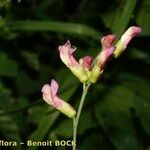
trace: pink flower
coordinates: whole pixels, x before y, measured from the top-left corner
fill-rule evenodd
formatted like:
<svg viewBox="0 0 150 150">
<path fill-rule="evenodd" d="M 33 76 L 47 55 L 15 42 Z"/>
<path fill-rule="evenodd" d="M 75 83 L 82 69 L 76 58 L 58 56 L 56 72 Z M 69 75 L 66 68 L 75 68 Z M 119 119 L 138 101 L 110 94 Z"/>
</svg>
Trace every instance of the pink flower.
<svg viewBox="0 0 150 150">
<path fill-rule="evenodd" d="M 63 62 L 72 72 L 82 83 L 84 83 L 88 80 L 87 69 L 88 68 L 90 68 L 90 62 L 91 60 L 92 62 L 91 57 L 88 56 L 86 57 L 81 58 L 79 62 L 77 61 L 76 60 L 73 55 L 73 54 L 76 50 L 77 49 L 73 46 L 72 48 L 70 41 L 68 41 L 64 44 L 66 45 L 59 46 L 60 57 Z"/>
<path fill-rule="evenodd" d="M 70 41 L 68 41 L 64 44 L 66 45 L 59 46 L 59 48 L 58 48 L 60 53 L 60 57 L 63 62 L 68 68 L 78 66 L 79 64 L 75 59 L 73 56 L 73 54 L 76 50 L 76 47 L 73 46 L 72 48 Z"/>
<path fill-rule="evenodd" d="M 93 59 L 91 56 L 86 56 L 82 58 L 79 60 L 80 65 L 81 64 L 85 70 L 89 70 L 90 71 L 91 70 L 91 66 Z"/>
<path fill-rule="evenodd" d="M 110 57 L 113 53 L 115 49 L 115 48 L 116 47 L 112 46 L 108 48 L 103 50 L 102 51 L 97 57 L 96 60 L 98 62 L 95 62 L 99 64 L 97 65 L 99 65 L 101 70 L 103 70 L 106 64 Z"/>
<path fill-rule="evenodd" d="M 131 40 L 132 39 L 136 36 L 141 32 L 141 28 L 139 27 L 133 26 L 129 28 L 128 28 L 126 32 L 121 36 L 121 42 L 123 43 L 124 47 L 125 48 L 126 48 L 128 44 Z"/>
<path fill-rule="evenodd" d="M 126 31 L 121 37 L 121 39 L 117 42 L 115 52 L 114 50 L 114 54 L 115 58 L 119 57 L 121 53 L 125 50 L 129 42 L 136 36 L 141 32 L 141 28 L 136 26 L 133 26 L 129 27 Z"/>
<path fill-rule="evenodd" d="M 113 42 L 115 41 L 116 37 L 116 35 L 112 34 L 108 34 L 110 35 L 107 35 L 103 37 L 102 36 L 101 42 L 102 46 L 102 50 L 95 59 L 94 62 L 90 77 L 89 78 L 90 82 L 93 83 L 97 82 L 97 81 L 102 73 L 103 73 L 104 68 L 108 61 L 110 57 L 113 53 L 115 49 L 114 45 L 113 47 Z"/>
<path fill-rule="evenodd" d="M 74 58 L 73 54 L 76 50 L 76 49 L 73 45 L 72 47 L 70 41 L 68 41 L 64 44 L 66 45 L 59 46 L 60 57 L 61 59 L 64 63 L 72 72 L 75 76 L 79 78 L 79 80 L 83 83 L 87 82 L 88 83 L 95 83 L 98 79 L 99 77 L 102 73 L 104 69 L 104 68 L 108 61 L 111 55 L 114 54 L 114 58 L 115 56 L 117 58 L 126 48 L 128 44 L 131 40 L 133 38 L 141 32 L 141 28 L 135 26 L 131 26 L 122 36 L 121 38 L 117 43 L 115 48 L 113 44 L 116 38 L 116 35 L 114 34 L 110 34 L 103 37 L 102 38 L 101 40 L 102 50 L 94 60 L 93 59 L 91 56 L 86 56 L 80 59 L 79 62 Z"/>
<path fill-rule="evenodd" d="M 92 69 L 90 78 L 89 79 L 90 82 L 93 83 L 97 82 L 97 81 L 102 73 L 103 73 L 104 68 L 111 55 L 113 54 L 115 48 L 113 47 L 115 46 L 112 46 L 108 48 L 102 50 L 96 58 L 94 62 L 94 65 Z"/>
<path fill-rule="evenodd" d="M 43 97 L 44 101 L 45 101 L 50 105 L 57 109 L 69 117 L 72 118 L 75 116 L 76 112 L 69 104 L 61 99 L 57 96 L 58 86 L 57 82 L 53 79 L 52 78 L 50 85 L 49 84 L 45 84 L 42 88 Z"/>
<path fill-rule="evenodd" d="M 112 45 L 116 38 L 116 35 L 114 34 L 111 34 L 107 35 L 103 37 L 102 37 L 101 41 L 102 49 L 106 49 L 112 46 Z"/>
<path fill-rule="evenodd" d="M 115 49 L 113 45 L 114 40 L 115 42 L 116 36 L 115 34 L 109 34 L 107 35 L 103 37 L 102 36 L 101 42 L 102 46 L 102 50 L 97 57 L 96 60 L 97 65 L 99 65 L 101 70 L 103 70 L 105 65 L 106 65 L 106 64 L 110 57 L 113 53 Z"/>
</svg>

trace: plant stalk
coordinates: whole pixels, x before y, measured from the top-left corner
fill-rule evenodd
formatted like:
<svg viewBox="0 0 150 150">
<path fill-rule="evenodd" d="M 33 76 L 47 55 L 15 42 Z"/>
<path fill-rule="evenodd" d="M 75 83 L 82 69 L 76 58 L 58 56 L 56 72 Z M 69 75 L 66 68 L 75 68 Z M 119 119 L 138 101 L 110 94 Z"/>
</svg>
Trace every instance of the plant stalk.
<svg viewBox="0 0 150 150">
<path fill-rule="evenodd" d="M 72 150 L 76 150 L 76 147 L 77 143 L 76 145 L 77 137 L 77 133 L 78 125 L 81 113 L 85 99 L 86 96 L 89 88 L 91 84 L 83 84 L 83 90 L 80 102 L 76 117 L 73 118 L 73 142 L 74 142 Z"/>
</svg>

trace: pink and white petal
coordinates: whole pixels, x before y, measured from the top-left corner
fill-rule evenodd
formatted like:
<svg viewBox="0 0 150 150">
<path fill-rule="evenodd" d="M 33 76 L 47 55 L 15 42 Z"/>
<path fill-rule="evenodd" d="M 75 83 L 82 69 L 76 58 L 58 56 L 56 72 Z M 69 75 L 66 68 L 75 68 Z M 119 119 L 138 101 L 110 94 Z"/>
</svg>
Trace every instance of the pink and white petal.
<svg viewBox="0 0 150 150">
<path fill-rule="evenodd" d="M 71 54 L 75 52 L 76 51 L 76 47 L 72 46 L 71 47 L 71 42 L 68 40 L 65 44 L 65 46 L 69 47 L 68 48 L 68 52 Z"/>
<path fill-rule="evenodd" d="M 79 60 L 79 62 L 83 67 L 84 68 L 88 68 L 86 69 L 91 70 L 91 65 L 93 61 L 93 58 L 90 56 L 86 56 L 82 58 Z"/>
<path fill-rule="evenodd" d="M 60 53 L 60 57 L 63 63 L 68 67 L 71 65 L 70 59 L 67 53 L 65 56 L 64 54 Z"/>
<path fill-rule="evenodd" d="M 53 105 L 51 93 L 51 88 L 49 84 L 45 84 L 42 88 L 41 91 L 43 94 L 43 98 L 49 105 Z"/>
<path fill-rule="evenodd" d="M 56 95 L 58 90 L 58 83 L 53 79 L 51 81 L 50 88 L 51 90 L 50 91 L 52 96 L 52 100 Z"/>
<path fill-rule="evenodd" d="M 52 106 L 54 106 L 54 104 L 52 100 L 50 95 L 43 94 L 42 97 L 43 95 L 43 100 L 48 104 Z"/>
<path fill-rule="evenodd" d="M 111 47 L 116 38 L 116 35 L 114 34 L 109 34 L 107 35 L 103 37 L 102 36 L 101 42 L 103 49 L 105 49 Z"/>
<path fill-rule="evenodd" d="M 113 53 L 115 49 L 115 47 L 113 46 L 111 47 L 110 47 L 106 49 L 102 52 L 103 54 L 102 53 L 103 56 L 102 61 L 100 67 L 102 69 L 104 69 L 105 66 L 110 57 Z"/>
<path fill-rule="evenodd" d="M 53 100 L 54 106 L 55 108 L 60 109 L 63 105 L 64 101 L 57 96 L 55 96 Z"/>
<path fill-rule="evenodd" d="M 45 84 L 45 86 L 44 84 L 41 90 L 42 93 L 45 94 L 50 94 L 50 89 L 51 91 L 50 86 L 49 84 Z"/>
<path fill-rule="evenodd" d="M 64 54 L 72 54 L 76 49 L 76 47 L 72 46 L 71 45 L 71 44 L 69 40 L 63 45 L 58 47 L 59 51 Z"/>
<path fill-rule="evenodd" d="M 72 46 L 71 47 L 71 42 L 69 40 L 65 43 L 65 47 L 66 45 L 68 47 L 68 51 L 67 55 L 69 64 L 70 66 L 74 66 L 78 65 L 78 63 L 74 57 L 73 54 L 76 50 L 76 47 Z"/>
<path fill-rule="evenodd" d="M 65 43 L 65 47 L 66 46 L 70 48 L 71 48 L 71 42 L 69 40 Z"/>
<path fill-rule="evenodd" d="M 69 51 L 69 48 L 67 46 L 63 45 L 58 47 L 59 52 L 65 55 L 67 55 Z"/>
<path fill-rule="evenodd" d="M 111 47 L 107 48 L 109 49 L 104 50 L 105 52 L 105 56 L 107 60 L 109 56 L 112 55 L 115 49 L 115 47 L 113 46 Z"/>
<path fill-rule="evenodd" d="M 110 47 L 104 50 L 100 53 L 96 59 L 96 60 L 97 65 L 99 65 L 101 69 L 102 70 L 103 70 L 105 65 L 107 62 L 109 58 L 113 53 L 115 49 L 113 45 L 112 47 Z"/>
<path fill-rule="evenodd" d="M 124 47 L 125 48 L 126 48 L 128 44 L 131 40 L 133 38 L 138 35 L 141 31 L 141 28 L 136 26 L 131 26 L 131 27 L 127 29 L 125 33 L 123 34 L 121 38 L 121 42 L 123 43 Z"/>
<path fill-rule="evenodd" d="M 76 47 L 73 46 L 69 49 L 69 53 L 72 54 L 76 51 Z"/>
<path fill-rule="evenodd" d="M 71 47 L 71 45 L 70 41 L 68 41 L 64 44 L 66 45 L 60 46 L 59 47 L 60 57 L 63 62 L 68 68 L 73 67 L 78 65 L 78 63 L 75 59 L 73 55 L 73 52 L 77 49 L 75 47 Z"/>
<path fill-rule="evenodd" d="M 73 55 L 70 55 L 69 60 L 70 58 L 70 64 L 71 62 L 70 66 L 73 67 L 80 65 L 79 64 L 76 60 Z"/>
</svg>

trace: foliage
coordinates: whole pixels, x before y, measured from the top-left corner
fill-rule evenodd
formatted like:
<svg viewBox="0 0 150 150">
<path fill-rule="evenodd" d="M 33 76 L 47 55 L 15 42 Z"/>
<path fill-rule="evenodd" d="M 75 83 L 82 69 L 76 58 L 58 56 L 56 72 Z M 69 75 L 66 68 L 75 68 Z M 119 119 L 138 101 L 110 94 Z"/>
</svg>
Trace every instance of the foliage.
<svg viewBox="0 0 150 150">
<path fill-rule="evenodd" d="M 51 0 L 39 1 L 41 0 L 31 0 L 13 1 L 1 0 L 0 3 L 0 94 L 0 140 L 25 142 L 29 139 L 37 141 L 52 140 L 50 141 L 72 139 L 72 122 L 49 106 L 42 102 L 41 91 L 42 84 L 49 82 L 51 78 L 56 78 L 60 85 L 60 93 L 61 97 L 68 101 L 74 106 L 78 106 L 81 88 L 80 84 L 77 80 L 65 67 L 60 60 L 58 54 L 57 47 L 69 39 L 78 48 L 77 57 L 87 54 L 94 56 L 100 51 L 100 39 L 104 34 L 111 33 L 116 33 L 119 37 L 127 27 L 133 25 L 137 25 L 141 27 L 143 32 L 129 46 L 125 53 L 117 60 L 112 59 L 109 63 L 105 71 L 103 76 L 96 85 L 91 87 L 91 92 L 89 92 L 85 104 L 79 125 L 79 144 L 81 150 L 85 150 L 92 149 L 97 150 L 101 149 L 106 150 L 148 150 L 150 147 L 149 143 L 150 139 L 150 95 L 149 91 L 150 87 L 149 56 L 148 48 L 149 44 L 148 38 L 150 35 L 150 21 L 149 17 L 150 9 L 150 1 L 144 0 L 117 0 L 113 1 L 107 0 L 95 0 L 91 1 L 85 0 L 72 1 L 66 0 L 61 1 Z M 26 147 L 26 144 L 20 145 L 19 143 L 17 147 L 10 147 L 10 149 L 40 149 L 35 146 Z M 68 149 L 71 147 L 57 147 L 53 146 L 52 149 Z M 48 146 L 44 149 L 50 149 Z"/>
</svg>

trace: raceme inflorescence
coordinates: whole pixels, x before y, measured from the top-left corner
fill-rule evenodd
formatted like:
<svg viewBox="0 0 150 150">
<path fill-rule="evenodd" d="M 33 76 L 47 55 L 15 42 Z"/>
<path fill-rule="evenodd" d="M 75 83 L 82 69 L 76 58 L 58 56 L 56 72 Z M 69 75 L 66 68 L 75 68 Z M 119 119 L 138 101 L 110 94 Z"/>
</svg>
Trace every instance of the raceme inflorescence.
<svg viewBox="0 0 150 150">
<path fill-rule="evenodd" d="M 67 41 L 65 44 L 58 47 L 60 56 L 60 58 L 62 61 L 79 80 L 83 85 L 83 90 L 80 103 L 77 111 L 69 104 L 60 98 L 59 98 L 57 94 L 58 88 L 58 84 L 53 78 L 51 81 L 50 86 L 49 84 L 45 84 L 42 88 L 43 98 L 47 103 L 61 112 L 67 116 L 73 119 L 73 141 L 76 143 L 77 133 L 77 129 L 79 120 L 81 113 L 81 112 L 86 95 L 89 89 L 90 85 L 96 83 L 103 72 L 107 63 L 111 56 L 118 58 L 121 54 L 127 47 L 129 42 L 136 36 L 141 32 L 141 28 L 136 26 L 130 26 L 126 31 L 121 37 L 119 41 L 114 45 L 114 43 L 116 39 L 116 35 L 114 34 L 110 34 L 103 37 L 102 36 L 101 43 L 102 49 L 99 53 L 94 59 L 90 56 L 85 56 L 81 58 L 77 61 L 74 57 L 73 53 L 77 50 L 76 47 L 72 46 L 70 41 Z M 73 150 L 76 150 L 76 145 L 75 143 L 73 146 Z"/>
</svg>

